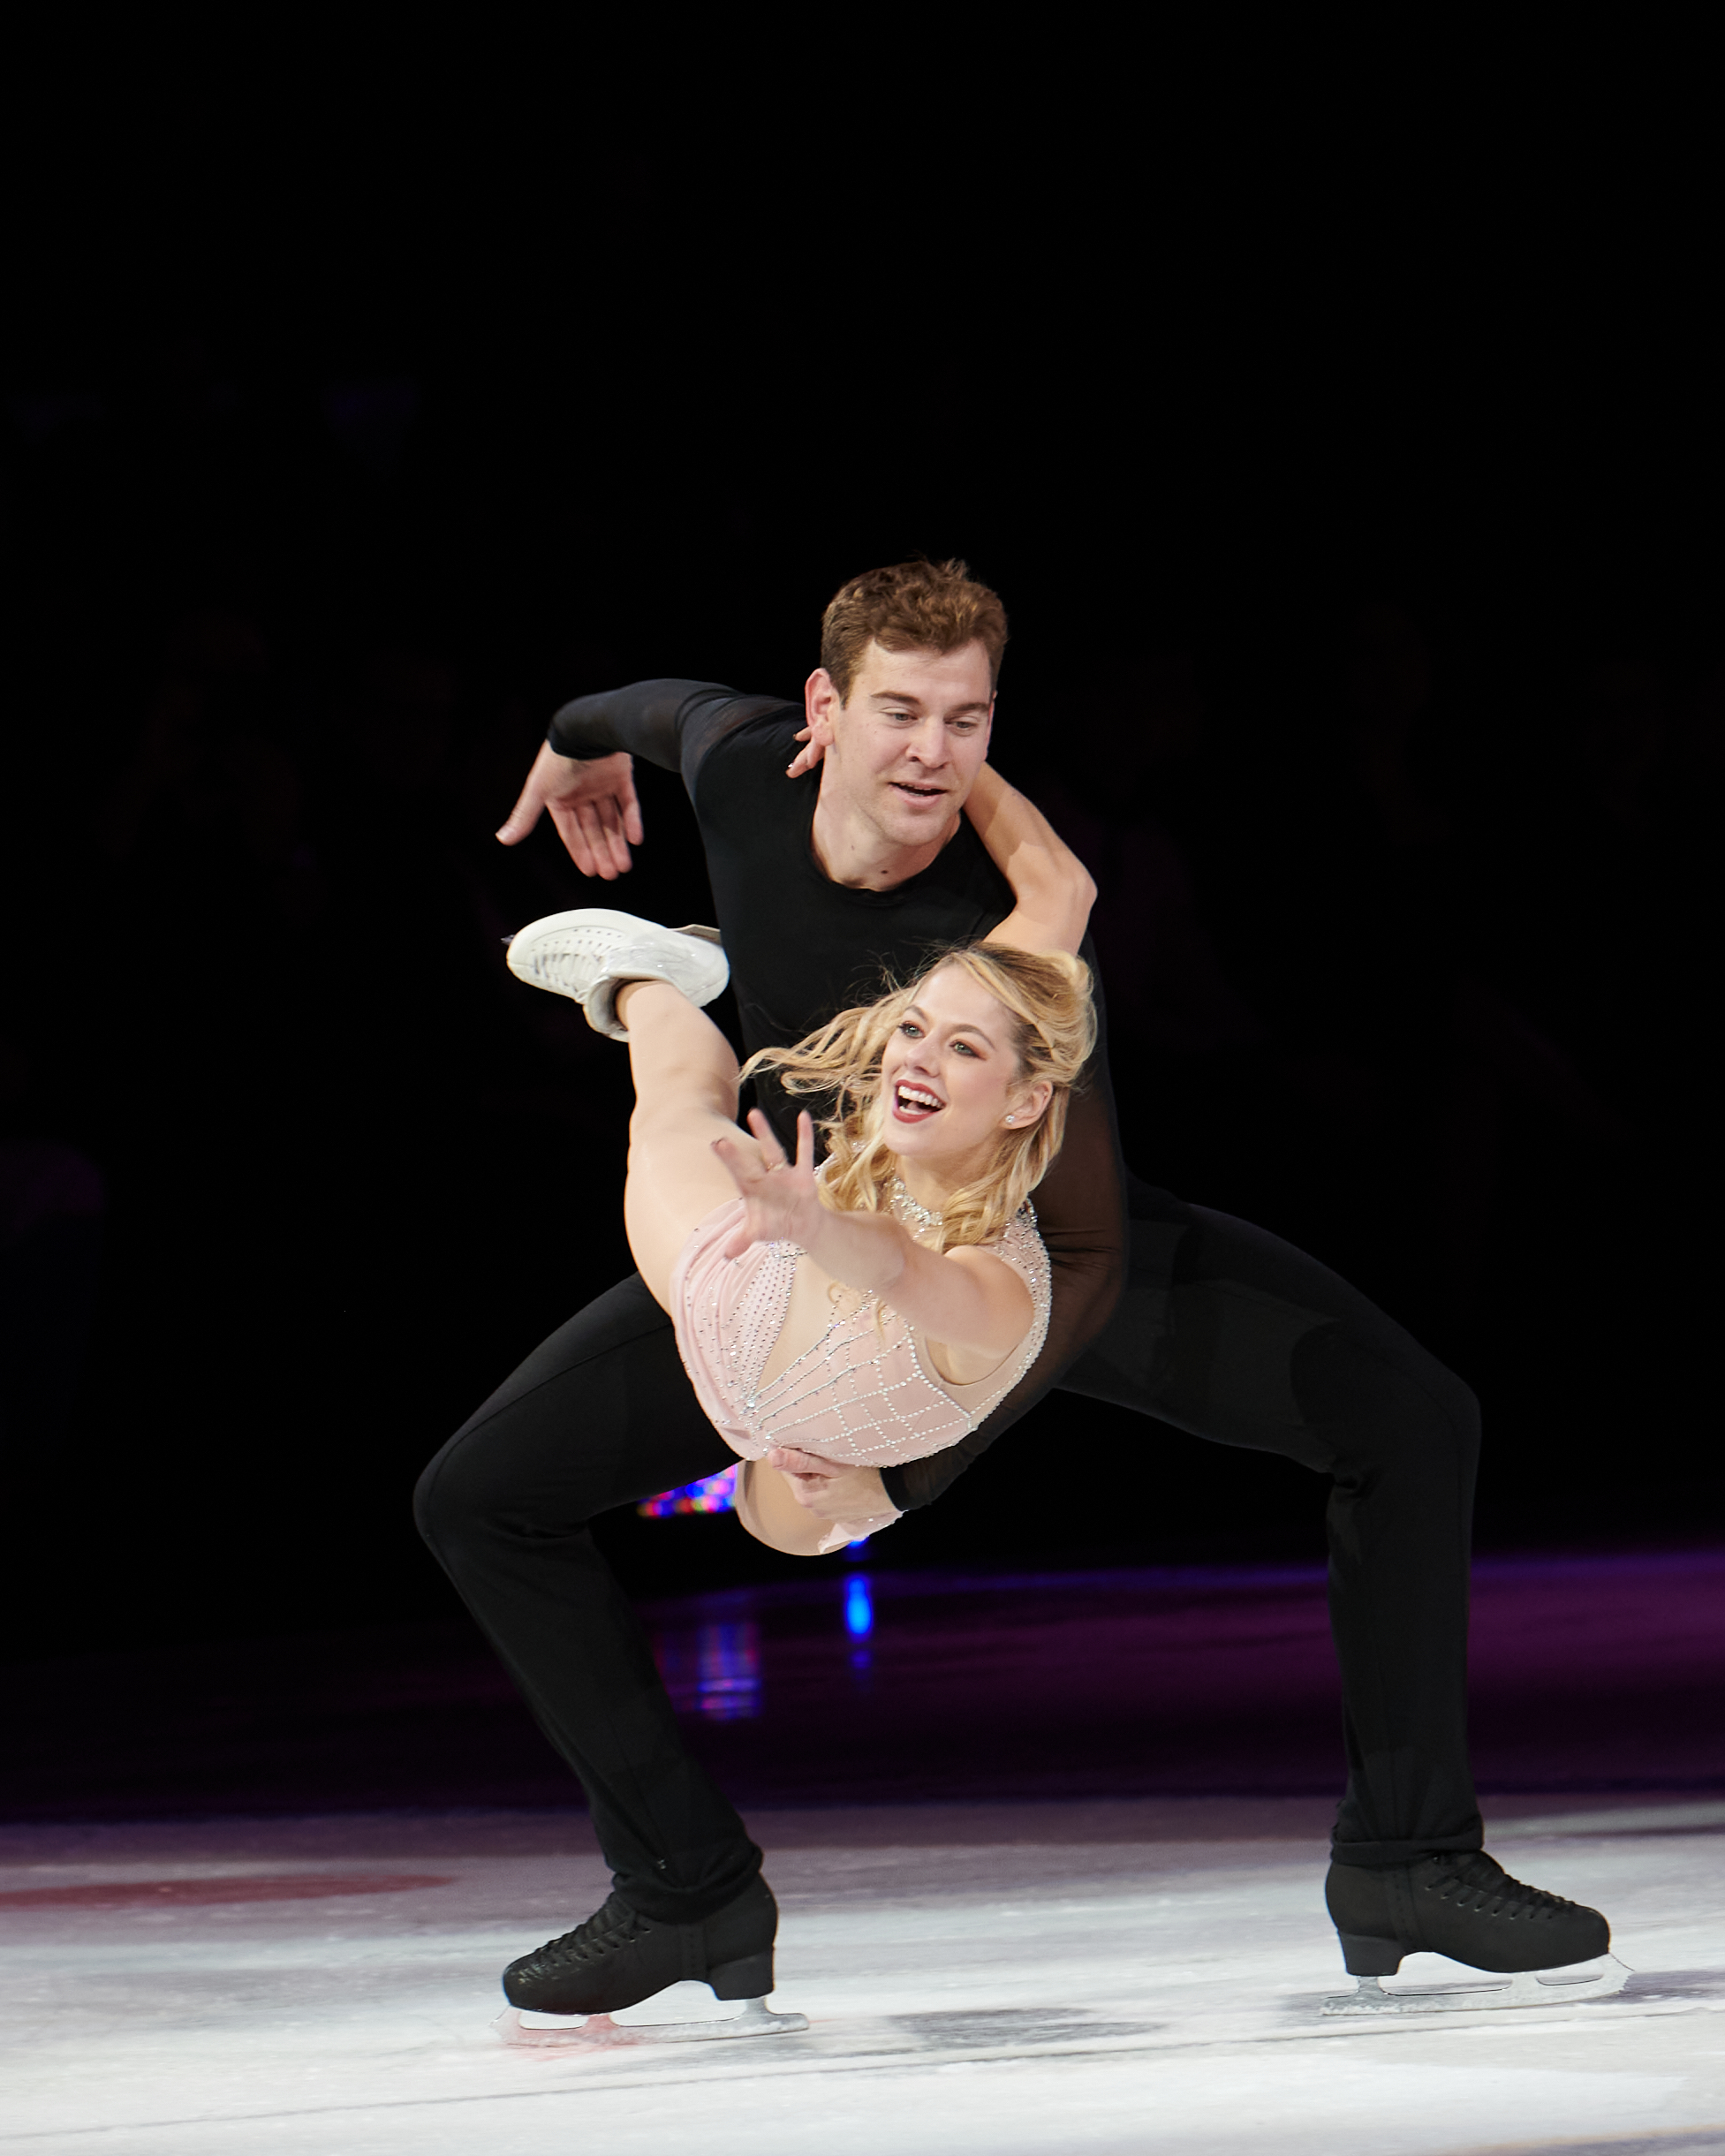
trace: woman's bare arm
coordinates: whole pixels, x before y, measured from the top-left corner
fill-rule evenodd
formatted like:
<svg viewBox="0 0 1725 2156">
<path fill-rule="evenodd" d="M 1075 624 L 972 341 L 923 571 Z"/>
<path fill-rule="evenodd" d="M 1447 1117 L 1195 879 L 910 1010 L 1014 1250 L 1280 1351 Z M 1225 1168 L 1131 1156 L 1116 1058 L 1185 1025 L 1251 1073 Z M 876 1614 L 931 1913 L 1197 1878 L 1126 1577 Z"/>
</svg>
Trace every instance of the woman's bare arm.
<svg viewBox="0 0 1725 2156">
<path fill-rule="evenodd" d="M 789 1163 L 764 1116 L 752 1110 L 748 1120 L 757 1144 L 721 1138 L 713 1147 L 730 1170 L 745 1206 L 745 1215 L 724 1249 L 725 1257 L 739 1256 L 755 1242 L 781 1240 L 797 1243 L 833 1278 L 864 1293 L 875 1293 L 910 1324 L 950 1349 L 1002 1358 L 1029 1332 L 1034 1309 L 1023 1279 L 1003 1260 L 971 1247 L 942 1254 L 923 1248 L 899 1223 L 883 1214 L 831 1211 L 821 1204 L 816 1190 L 811 1119 L 799 1115 L 798 1159 Z"/>
<path fill-rule="evenodd" d="M 1076 956 L 1097 893 L 1087 870 L 1033 803 L 985 764 L 971 791 L 965 809 L 993 860 L 1011 886 L 1016 902 L 1013 912 L 991 933 L 988 940 L 1028 950 L 1061 949 Z"/>
</svg>

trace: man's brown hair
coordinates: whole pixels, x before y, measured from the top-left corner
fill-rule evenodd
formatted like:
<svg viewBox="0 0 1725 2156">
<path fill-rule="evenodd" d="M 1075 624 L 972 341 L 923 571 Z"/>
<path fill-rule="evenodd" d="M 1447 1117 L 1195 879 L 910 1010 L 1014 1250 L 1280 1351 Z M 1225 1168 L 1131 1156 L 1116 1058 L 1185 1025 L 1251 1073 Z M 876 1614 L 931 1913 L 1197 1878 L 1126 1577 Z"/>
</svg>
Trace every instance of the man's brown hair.
<svg viewBox="0 0 1725 2156">
<path fill-rule="evenodd" d="M 920 559 L 869 571 L 850 579 L 831 601 L 823 617 L 820 660 L 844 702 L 864 654 L 872 640 L 894 652 L 918 649 L 946 654 L 973 641 L 981 641 L 988 655 L 992 685 L 996 683 L 1008 632 L 1007 615 L 996 594 L 970 576 L 966 563 L 955 559 L 937 564 Z"/>
</svg>

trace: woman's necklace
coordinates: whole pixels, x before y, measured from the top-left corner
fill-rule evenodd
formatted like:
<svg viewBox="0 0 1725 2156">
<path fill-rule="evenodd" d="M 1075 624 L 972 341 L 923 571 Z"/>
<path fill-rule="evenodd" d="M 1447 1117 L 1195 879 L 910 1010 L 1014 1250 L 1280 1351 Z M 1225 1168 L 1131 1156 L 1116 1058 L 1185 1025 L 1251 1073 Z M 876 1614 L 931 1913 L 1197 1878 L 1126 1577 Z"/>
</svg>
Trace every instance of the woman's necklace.
<svg viewBox="0 0 1725 2156">
<path fill-rule="evenodd" d="M 922 1230 L 939 1229 L 943 1227 L 943 1215 L 922 1206 L 910 1195 L 901 1178 L 894 1177 L 891 1191 L 891 1205 L 895 1215 Z"/>
</svg>

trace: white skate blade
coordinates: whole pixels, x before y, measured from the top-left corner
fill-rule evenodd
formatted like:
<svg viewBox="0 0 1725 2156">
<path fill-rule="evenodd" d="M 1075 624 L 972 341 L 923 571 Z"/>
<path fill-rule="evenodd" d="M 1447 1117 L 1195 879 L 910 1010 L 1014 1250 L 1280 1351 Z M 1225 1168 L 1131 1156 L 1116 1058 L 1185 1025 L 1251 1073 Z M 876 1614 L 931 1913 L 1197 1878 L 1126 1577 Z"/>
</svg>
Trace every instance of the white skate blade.
<svg viewBox="0 0 1725 2156">
<path fill-rule="evenodd" d="M 520 2009 L 509 2008 L 491 2024 L 500 2039 L 511 2045 L 597 2051 L 654 2044 L 717 2041 L 795 2033 L 807 2030 L 809 2023 L 803 2014 L 772 2011 L 763 1997 L 742 2001 L 738 2012 L 692 2021 L 619 2024 L 608 2015 L 566 2017 L 566 2025 L 557 2026 L 551 2016 L 529 2024 Z"/>
<path fill-rule="evenodd" d="M 1366 1977 L 1357 1978 L 1355 1992 L 1329 1997 L 1320 2009 L 1325 2016 L 1404 2016 L 1530 2008 L 1564 2008 L 1578 2001 L 1609 1997 L 1622 1992 L 1632 1971 L 1613 1955 L 1608 1955 L 1598 1963 L 1575 1964 L 1572 1971 L 1510 1973 L 1475 1972 L 1462 1979 L 1434 1985 Z"/>
</svg>

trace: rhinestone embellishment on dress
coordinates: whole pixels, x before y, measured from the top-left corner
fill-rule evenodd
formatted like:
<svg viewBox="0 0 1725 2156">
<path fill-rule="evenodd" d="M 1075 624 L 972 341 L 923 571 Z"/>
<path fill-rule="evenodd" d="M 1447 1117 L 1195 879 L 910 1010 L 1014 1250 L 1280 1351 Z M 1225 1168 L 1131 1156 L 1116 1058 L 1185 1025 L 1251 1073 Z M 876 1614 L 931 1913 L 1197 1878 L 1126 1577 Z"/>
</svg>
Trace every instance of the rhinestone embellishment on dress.
<svg viewBox="0 0 1725 2156">
<path fill-rule="evenodd" d="M 843 1300 L 816 1339 L 766 1384 L 760 1381 L 785 1321 L 802 1250 L 791 1242 L 756 1246 L 740 1260 L 707 1267 L 697 1262 L 684 1278 L 680 1343 L 699 1393 L 711 1386 L 707 1411 L 739 1454 L 757 1458 L 779 1444 L 802 1445 L 828 1459 L 860 1464 L 890 1464 L 927 1456 L 973 1431 L 1035 1360 L 1046 1335 L 1051 1306 L 1050 1267 L 1029 1204 L 987 1247 L 1020 1274 L 1032 1297 L 1033 1322 L 1018 1349 L 987 1379 L 957 1388 L 942 1383 L 925 1361 L 915 1329 L 874 1297 Z M 891 1193 L 894 1212 L 911 1209 L 904 1223 L 916 1233 L 941 1222 L 901 1189 Z"/>
</svg>

